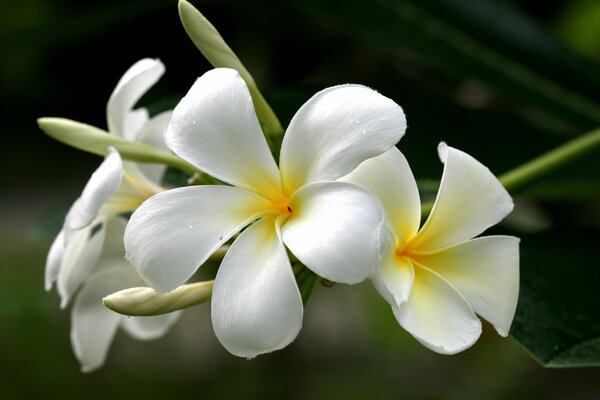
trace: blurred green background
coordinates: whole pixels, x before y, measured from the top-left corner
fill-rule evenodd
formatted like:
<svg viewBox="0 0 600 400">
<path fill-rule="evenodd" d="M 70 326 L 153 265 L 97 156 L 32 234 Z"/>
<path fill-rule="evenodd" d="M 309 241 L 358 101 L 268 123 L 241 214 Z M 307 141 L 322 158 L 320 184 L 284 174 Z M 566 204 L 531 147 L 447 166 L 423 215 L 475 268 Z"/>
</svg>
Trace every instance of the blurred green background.
<svg viewBox="0 0 600 400">
<path fill-rule="evenodd" d="M 209 66 L 185 34 L 179 22 L 175 0 L 118 1 L 30 0 L 0 4 L 0 79 L 4 145 L 0 221 L 0 399 L 144 397 L 339 399 L 595 399 L 600 395 L 599 369 L 543 369 L 512 336 L 503 340 L 486 324 L 481 341 L 463 353 L 452 357 L 438 355 L 422 347 L 397 325 L 389 308 L 368 283 L 352 287 L 317 287 L 306 309 L 304 327 L 298 339 L 287 349 L 249 361 L 230 356 L 217 342 L 211 329 L 208 304 L 189 309 L 171 332 L 159 340 L 143 344 L 119 332 L 103 369 L 88 375 L 80 373 L 69 343 L 69 312 L 58 310 L 58 295 L 43 291 L 43 268 L 47 251 L 67 209 L 101 159 L 54 142 L 36 128 L 36 117 L 57 115 L 105 128 L 105 104 L 119 78 L 130 65 L 144 57 L 160 57 L 168 72 L 141 103 L 156 111 L 172 105 Z M 403 105 L 410 127 L 399 145 L 428 194 L 433 194 L 442 169 L 435 149 L 440 140 L 474 155 L 498 175 L 569 139 L 600 125 L 600 3 L 593 0 L 512 1 L 472 0 L 377 1 L 341 0 L 242 1 L 221 0 L 192 2 L 214 23 L 254 76 L 285 126 L 301 103 L 323 87 L 349 82 L 366 84 Z M 515 213 L 494 231 L 523 237 L 522 294 L 513 333 L 544 362 L 557 360 L 551 346 L 566 346 L 600 335 L 597 305 L 600 214 L 600 157 L 596 153 L 517 195 Z M 553 324 L 550 314 L 562 318 Z"/>
</svg>

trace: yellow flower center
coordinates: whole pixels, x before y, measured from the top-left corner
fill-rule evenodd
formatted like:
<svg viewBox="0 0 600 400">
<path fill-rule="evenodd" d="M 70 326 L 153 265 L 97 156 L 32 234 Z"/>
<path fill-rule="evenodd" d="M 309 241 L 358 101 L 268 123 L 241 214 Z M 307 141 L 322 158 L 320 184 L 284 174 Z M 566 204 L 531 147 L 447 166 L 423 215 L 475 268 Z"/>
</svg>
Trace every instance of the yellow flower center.
<svg viewBox="0 0 600 400">
<path fill-rule="evenodd" d="M 413 258 L 412 250 L 411 246 L 413 241 L 412 238 L 406 240 L 402 237 L 400 235 L 396 235 L 395 254 L 398 258 L 399 257 Z"/>
</svg>

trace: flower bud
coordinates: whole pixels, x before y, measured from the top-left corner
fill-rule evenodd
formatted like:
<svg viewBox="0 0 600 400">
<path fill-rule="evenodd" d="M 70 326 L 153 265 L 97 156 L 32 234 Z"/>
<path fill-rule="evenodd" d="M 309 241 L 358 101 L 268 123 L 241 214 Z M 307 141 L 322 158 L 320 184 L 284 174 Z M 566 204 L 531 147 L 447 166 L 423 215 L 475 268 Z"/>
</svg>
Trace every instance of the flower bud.
<svg viewBox="0 0 600 400">
<path fill-rule="evenodd" d="M 190 307 L 204 302 L 210 299 L 212 293 L 213 281 L 205 281 L 180 286 L 172 291 L 165 293 L 158 292 L 151 288 L 145 287 L 138 287 L 126 289 L 117 292 L 103 298 L 103 304 L 108 308 L 118 313 L 129 316 L 153 316 L 163 314 Z"/>
</svg>

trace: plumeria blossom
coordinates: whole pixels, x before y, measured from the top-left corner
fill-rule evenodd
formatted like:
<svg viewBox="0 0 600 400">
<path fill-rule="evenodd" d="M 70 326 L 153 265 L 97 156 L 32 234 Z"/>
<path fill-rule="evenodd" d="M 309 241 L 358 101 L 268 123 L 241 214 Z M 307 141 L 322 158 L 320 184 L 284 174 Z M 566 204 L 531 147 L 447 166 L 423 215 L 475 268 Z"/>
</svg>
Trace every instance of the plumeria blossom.
<svg viewBox="0 0 600 400">
<path fill-rule="evenodd" d="M 378 232 L 383 222 L 383 211 L 377 200 L 366 191 L 352 184 L 335 180 L 353 171 L 361 162 L 389 150 L 404 134 L 406 122 L 402 109 L 391 100 L 364 86 L 344 85 L 328 88 L 318 93 L 302 106 L 293 118 L 283 139 L 279 167 L 275 162 L 260 128 L 246 84 L 235 70 L 220 68 L 208 72 L 199 78 L 175 109 L 165 134 L 166 143 L 173 152 L 201 170 L 231 185 L 192 186 L 175 189 L 152 196 L 132 215 L 125 234 L 127 256 L 149 285 L 160 291 L 169 291 L 187 281 L 212 253 L 242 229 L 222 261 L 215 280 L 211 306 L 213 327 L 219 340 L 231 353 L 248 358 L 285 347 L 295 339 L 302 325 L 303 307 L 286 248 L 313 272 L 332 281 L 351 284 L 364 280 L 378 262 Z"/>
<path fill-rule="evenodd" d="M 471 346 L 481 334 L 481 323 L 476 314 L 490 322 L 501 336 L 507 335 L 515 313 L 519 288 L 519 239 L 511 236 L 497 236 L 475 237 L 504 218 L 514 208 L 510 196 L 491 172 L 468 154 L 441 143 L 438 148 L 444 170 L 438 194 L 430 215 L 419 230 L 421 214 L 419 195 L 414 177 L 404 156 L 395 148 L 377 157 L 366 161 L 342 180 L 360 185 L 378 197 L 385 211 L 387 224 L 382 233 L 382 254 L 379 267 L 374 272 L 373 281 L 380 294 L 391 304 L 394 314 L 400 325 L 428 348 L 443 354 L 454 354 Z"/>
<path fill-rule="evenodd" d="M 67 215 L 62 229 L 52 244 L 46 263 L 45 284 L 46 290 L 50 290 L 54 281 L 57 281 L 57 288 L 61 298 L 61 306 L 65 307 L 96 261 L 99 250 L 90 239 L 93 226 L 103 226 L 102 221 L 125 212 L 133 212 L 147 197 L 164 190 L 159 184 L 165 169 L 163 165 L 140 165 L 124 161 L 114 149 L 109 149 L 108 155 L 86 184 L 81 196 L 75 201 Z M 111 95 L 107 107 L 107 120 L 110 133 L 131 140 L 145 143 L 160 149 L 166 148 L 162 134 L 171 113 L 167 111 L 149 119 L 148 112 L 144 108 L 133 109 L 134 105 L 141 97 L 159 78 L 164 72 L 164 66 L 159 60 L 143 59 L 134 64 L 124 75 Z M 84 257 L 80 254 L 85 251 L 90 254 Z"/>
<path fill-rule="evenodd" d="M 66 307 L 77 292 L 72 312 L 72 344 L 75 353 L 85 371 L 90 371 L 102 365 L 117 326 L 121 324 L 130 334 L 139 339 L 148 339 L 161 336 L 178 317 L 177 313 L 162 317 L 124 320 L 121 316 L 104 308 L 101 299 L 113 291 L 139 285 L 144 282 L 126 260 L 123 245 L 124 223 L 119 214 L 133 211 L 148 197 L 165 189 L 158 185 L 166 167 L 158 165 L 139 165 L 122 160 L 117 151 L 111 148 L 106 158 L 92 175 L 79 198 L 75 201 L 67 215 L 62 229 L 53 242 L 46 261 L 45 278 L 45 288 L 49 291 L 56 280 L 62 308 Z M 107 108 L 107 117 L 110 134 L 151 145 L 158 148 L 166 148 L 162 135 L 171 112 L 166 112 L 149 119 L 146 109 L 132 109 L 136 102 L 158 79 L 164 71 L 164 65 L 158 60 L 143 59 L 132 66 L 121 79 L 110 97 Z"/>
</svg>

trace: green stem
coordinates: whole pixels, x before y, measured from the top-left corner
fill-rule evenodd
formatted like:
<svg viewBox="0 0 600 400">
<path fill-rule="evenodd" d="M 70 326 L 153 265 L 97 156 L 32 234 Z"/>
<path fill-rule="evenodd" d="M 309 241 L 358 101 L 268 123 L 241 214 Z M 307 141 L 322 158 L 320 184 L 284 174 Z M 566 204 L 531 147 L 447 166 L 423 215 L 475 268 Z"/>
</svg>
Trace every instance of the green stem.
<svg viewBox="0 0 600 400">
<path fill-rule="evenodd" d="M 499 180 L 508 191 L 512 193 L 517 191 L 550 173 L 600 148 L 600 128 L 597 128 L 550 151 L 500 176 Z"/>
</svg>

